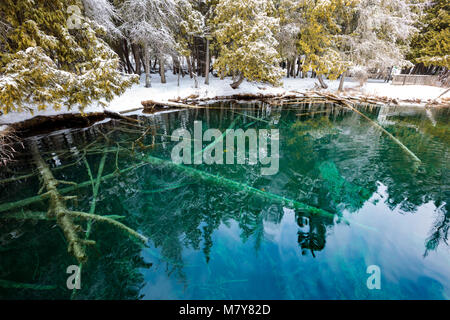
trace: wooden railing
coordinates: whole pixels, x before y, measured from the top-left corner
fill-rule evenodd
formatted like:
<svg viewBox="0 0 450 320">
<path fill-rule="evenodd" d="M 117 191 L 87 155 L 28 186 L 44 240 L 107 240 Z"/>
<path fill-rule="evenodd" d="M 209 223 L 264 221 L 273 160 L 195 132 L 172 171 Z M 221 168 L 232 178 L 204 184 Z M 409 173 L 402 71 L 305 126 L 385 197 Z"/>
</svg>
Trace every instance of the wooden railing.
<svg viewBox="0 0 450 320">
<path fill-rule="evenodd" d="M 399 75 L 394 75 L 393 77 L 392 84 L 395 85 L 423 85 L 438 86 L 442 86 L 442 85 L 439 80 L 439 76 L 427 75 L 409 75 L 401 74 Z"/>
</svg>

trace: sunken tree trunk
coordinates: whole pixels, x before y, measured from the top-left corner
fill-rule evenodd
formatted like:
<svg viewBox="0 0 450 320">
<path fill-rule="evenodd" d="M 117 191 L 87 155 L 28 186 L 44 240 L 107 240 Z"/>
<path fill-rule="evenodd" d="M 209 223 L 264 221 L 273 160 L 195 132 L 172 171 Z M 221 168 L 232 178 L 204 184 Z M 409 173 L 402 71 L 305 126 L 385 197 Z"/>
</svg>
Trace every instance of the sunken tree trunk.
<svg viewBox="0 0 450 320">
<path fill-rule="evenodd" d="M 59 181 L 55 179 L 47 164 L 40 155 L 36 142 L 31 144 L 31 148 L 33 159 L 42 178 L 43 182 L 49 196 L 50 205 L 48 211 L 48 216 L 56 218 L 57 224 L 61 227 L 68 242 L 68 251 L 80 262 L 85 262 L 87 258 L 84 246 L 87 242 L 79 237 L 78 233 L 81 228 L 75 224 L 66 207 L 65 200 L 59 193 L 57 188 Z"/>
<path fill-rule="evenodd" d="M 76 183 L 57 180 L 53 175 L 45 160 L 40 155 L 36 141 L 33 141 L 30 145 L 33 160 L 41 177 L 43 186 L 41 190 L 46 189 L 46 193 L 39 196 L 42 200 L 44 196 L 49 199 L 49 206 L 45 217 L 41 217 L 39 212 L 35 213 L 31 212 L 27 217 L 33 219 L 56 220 L 58 226 L 62 229 L 68 244 L 68 252 L 74 256 L 80 264 L 87 261 L 86 246 L 91 245 L 96 245 L 95 241 L 80 238 L 79 234 L 83 231 L 80 225 L 74 223 L 75 220 L 82 220 L 103 222 L 114 226 L 124 231 L 144 244 L 148 242 L 148 238 L 138 233 L 132 229 L 115 220 L 116 216 L 101 216 L 93 213 L 96 206 L 91 206 L 91 213 L 69 210 L 66 205 L 66 200 L 71 200 L 77 198 L 68 196 L 63 197 L 57 187 L 61 183 L 77 185 Z M 101 180 L 101 173 L 107 156 L 104 156 L 101 162 L 98 176 L 95 185 L 91 176 L 91 183 L 93 186 L 98 185 L 94 190 L 94 199 L 96 198 L 98 190 L 98 186 Z M 22 219 L 27 218 L 23 211 L 8 214 L 10 219 L 16 217 Z M 30 204 L 25 201 L 19 201 L 18 206 L 24 206 Z"/>
</svg>

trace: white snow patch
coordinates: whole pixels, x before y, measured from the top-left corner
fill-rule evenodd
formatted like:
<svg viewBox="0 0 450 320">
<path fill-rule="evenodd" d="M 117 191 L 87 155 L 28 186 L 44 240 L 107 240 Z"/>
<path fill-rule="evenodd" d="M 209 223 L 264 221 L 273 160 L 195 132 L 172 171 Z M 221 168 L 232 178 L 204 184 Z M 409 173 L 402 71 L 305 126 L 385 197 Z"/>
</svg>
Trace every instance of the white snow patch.
<svg viewBox="0 0 450 320">
<path fill-rule="evenodd" d="M 422 85 L 393 85 L 389 83 L 377 82 L 372 83 L 368 82 L 363 86 L 362 90 L 364 94 L 375 96 L 384 96 L 390 98 L 394 98 L 402 100 L 415 99 L 427 100 L 432 99 L 436 99 L 444 90 L 444 88 Z M 450 97 L 449 92 L 443 97 Z"/>
</svg>

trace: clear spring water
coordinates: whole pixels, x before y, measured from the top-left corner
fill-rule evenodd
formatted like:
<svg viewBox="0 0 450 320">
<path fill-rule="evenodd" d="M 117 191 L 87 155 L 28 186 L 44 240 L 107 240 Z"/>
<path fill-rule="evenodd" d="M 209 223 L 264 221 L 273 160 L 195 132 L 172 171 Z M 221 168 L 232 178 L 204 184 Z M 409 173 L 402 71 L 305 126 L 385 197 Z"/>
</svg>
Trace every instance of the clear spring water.
<svg viewBox="0 0 450 320">
<path fill-rule="evenodd" d="M 113 120 L 97 124 L 89 128 L 65 130 L 27 139 L 25 146 L 35 143 L 57 179 L 81 183 L 90 182 L 64 195 L 76 195 L 78 200 L 67 202 L 68 208 L 89 212 L 93 195 L 87 166 L 95 180 L 103 152 L 107 154 L 103 175 L 110 175 L 100 183 L 95 214 L 125 216 L 122 222 L 149 237 L 148 247 L 142 247 L 116 227 L 94 222 L 89 238 L 97 242 L 96 246 L 88 249 L 89 260 L 82 268 L 81 289 L 74 294 L 66 288 L 67 267 L 78 263 L 67 251 L 66 239 L 54 221 L 0 219 L 0 298 L 9 299 L 450 299 L 450 252 L 447 239 L 450 222 L 450 115 L 447 109 L 426 110 L 410 107 L 358 108 L 395 136 L 421 160 L 420 165 L 395 142 L 358 114 L 333 104 L 308 103 L 273 106 L 262 103 L 215 103 L 208 109 L 184 110 L 140 118 L 142 124 Z M 235 128 L 280 129 L 280 171 L 274 176 L 261 176 L 261 165 L 193 165 L 189 167 L 242 183 L 268 194 L 281 196 L 332 212 L 330 216 L 316 215 L 292 209 L 278 201 L 183 172 L 169 165 L 158 165 L 141 162 L 148 154 L 168 161 L 174 144 L 169 137 L 175 129 L 182 127 L 192 131 L 194 120 L 203 120 L 203 129 L 216 128 L 225 131 L 234 120 Z M 7 168 L 0 168 L 0 206 L 36 196 L 41 184 L 27 147 Z M 381 290 L 369 290 L 366 284 L 369 265 L 378 265 L 381 272 Z M 0 215 L 23 210 L 41 212 L 47 210 L 48 200 L 40 200 L 12 210 L 3 210 Z M 35 174 L 15 181 L 3 180 Z M 72 187 L 60 184 L 59 189 Z"/>
</svg>

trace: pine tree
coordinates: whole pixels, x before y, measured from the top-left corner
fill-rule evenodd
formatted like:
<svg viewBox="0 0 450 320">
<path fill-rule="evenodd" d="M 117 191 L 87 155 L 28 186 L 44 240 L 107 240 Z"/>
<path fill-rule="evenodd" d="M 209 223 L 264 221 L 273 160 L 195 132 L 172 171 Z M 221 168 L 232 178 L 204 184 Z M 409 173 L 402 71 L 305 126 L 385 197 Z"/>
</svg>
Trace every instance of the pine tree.
<svg viewBox="0 0 450 320">
<path fill-rule="evenodd" d="M 417 34 L 414 38 L 411 45 L 412 49 L 411 50 L 410 57 L 416 64 L 421 62 L 427 65 L 432 65 L 445 67 L 450 70 L 450 3 L 446 0 L 435 0 L 434 2 L 428 3 L 425 10 L 425 14 L 421 20 L 422 26 Z"/>
<path fill-rule="evenodd" d="M 109 0 L 82 0 L 85 9 L 85 13 L 87 17 L 91 19 L 91 21 L 97 24 L 96 27 L 104 30 L 104 35 L 109 39 L 119 38 L 123 36 L 119 28 L 117 27 L 116 22 L 120 20 L 120 18 L 116 8 Z"/>
<path fill-rule="evenodd" d="M 209 12 L 211 8 L 210 3 L 203 2 L 199 2 L 195 0 L 189 0 L 187 1 L 180 1 L 178 4 L 179 10 L 179 14 L 182 20 L 180 24 L 180 27 L 177 31 L 177 50 L 180 55 L 186 57 L 188 68 L 191 78 L 194 77 L 193 63 L 192 60 L 197 57 L 197 65 L 200 66 L 202 61 L 205 57 L 199 57 L 200 50 L 196 46 L 195 36 L 202 37 L 208 28 L 207 24 L 208 20 L 204 12 Z M 197 77 L 196 80 L 196 88 L 197 86 Z"/>
<path fill-rule="evenodd" d="M 277 49 L 282 59 L 287 61 L 287 76 L 289 77 L 294 68 L 296 59 L 299 54 L 298 41 L 299 41 L 301 25 L 304 25 L 304 20 L 299 12 L 300 6 L 300 2 L 297 0 L 275 0 L 276 15 L 280 20 L 280 28 L 275 36 L 279 44 Z"/>
<path fill-rule="evenodd" d="M 264 81 L 277 85 L 282 76 L 282 70 L 278 65 L 280 57 L 276 49 L 278 43 L 274 36 L 279 27 L 279 19 L 273 17 L 273 5 L 271 0 L 220 0 L 215 11 L 216 15 L 214 21 L 216 28 L 214 33 L 217 43 L 219 54 L 215 62 L 214 66 L 222 75 L 226 75 L 234 73 L 238 75 L 238 80 L 231 85 L 236 89 L 245 78 L 251 81 Z"/>
<path fill-rule="evenodd" d="M 322 87 L 327 87 L 320 76 L 326 75 L 331 79 L 335 79 L 344 72 L 348 64 L 342 56 L 337 48 L 336 36 L 341 30 L 340 26 L 336 23 L 336 17 L 339 9 L 348 4 L 352 1 L 334 0 L 305 0 L 300 3 L 301 13 L 305 23 L 301 26 L 299 44 L 301 51 L 305 56 L 305 61 L 303 67 L 304 71 L 313 70 L 317 75 Z"/>
<path fill-rule="evenodd" d="M 410 38 L 416 30 L 414 26 L 417 20 L 417 15 L 414 11 L 413 1 L 409 0 L 359 0 L 355 8 L 353 15 L 353 22 L 347 31 L 340 36 L 342 45 L 341 49 L 346 59 L 351 65 L 350 72 L 355 73 L 366 74 L 371 69 L 383 72 L 388 68 L 394 66 L 406 66 L 412 64 L 404 58 L 409 47 Z"/>
<path fill-rule="evenodd" d="M 143 49 L 146 77 L 146 87 L 151 87 L 150 74 L 150 50 L 158 57 L 161 73 L 161 82 L 165 84 L 165 71 L 164 73 L 165 57 L 168 54 L 175 54 L 177 47 L 174 30 L 178 27 L 180 20 L 177 3 L 173 0 L 127 0 L 122 3 L 119 10 L 123 22 L 121 29 L 132 42 L 141 45 Z"/>
<path fill-rule="evenodd" d="M 123 75 L 118 71 L 119 58 L 98 35 L 104 31 L 83 15 L 83 2 L 72 0 L 35 1 L 31 0 L 1 0 L 0 7 L 2 25 L 6 26 L 6 34 L 0 38 L 0 107 L 3 112 L 28 110 L 32 112 L 35 108 L 44 109 L 51 107 L 57 110 L 64 106 L 70 109 L 77 107 L 82 111 L 84 107 L 95 101 L 110 101 L 116 95 L 120 94 L 137 79 Z"/>
</svg>

